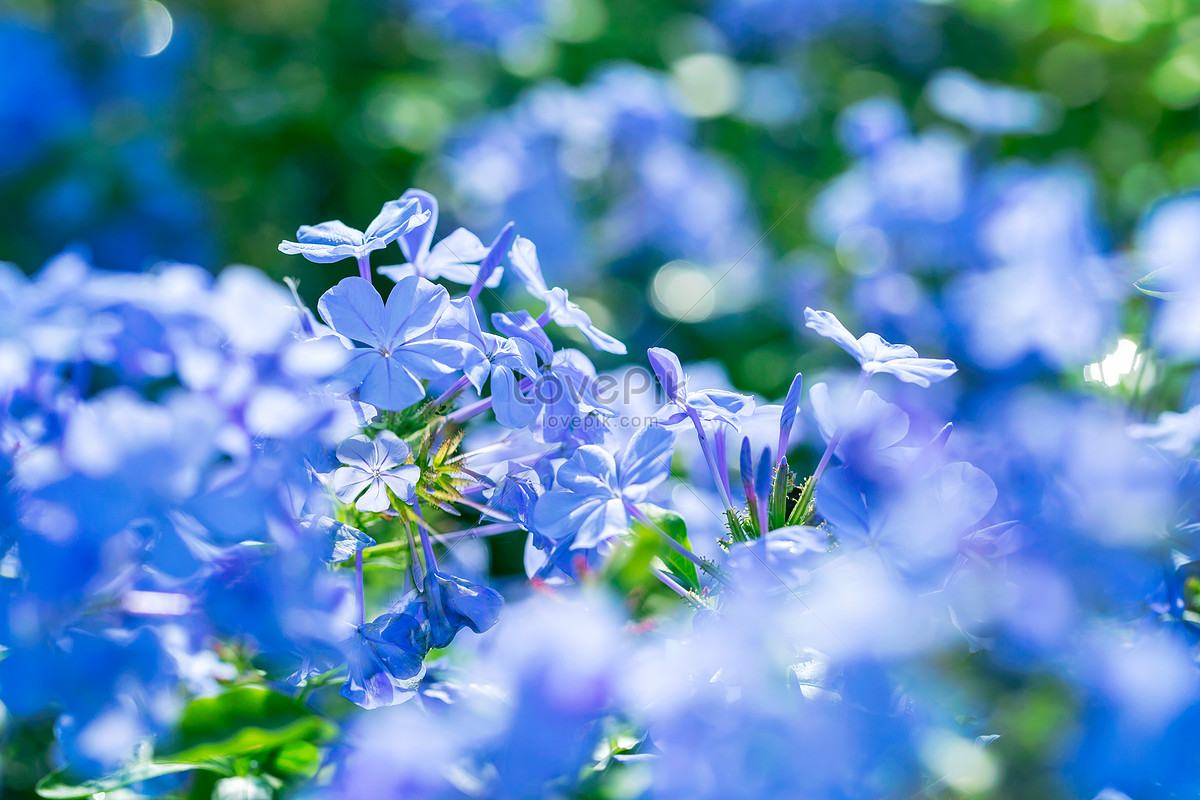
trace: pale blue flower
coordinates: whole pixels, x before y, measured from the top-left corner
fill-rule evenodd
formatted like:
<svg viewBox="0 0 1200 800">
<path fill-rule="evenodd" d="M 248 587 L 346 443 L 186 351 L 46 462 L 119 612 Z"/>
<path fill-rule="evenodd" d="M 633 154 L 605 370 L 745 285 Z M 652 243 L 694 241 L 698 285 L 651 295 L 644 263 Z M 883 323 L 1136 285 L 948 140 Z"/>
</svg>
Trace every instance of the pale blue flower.
<svg viewBox="0 0 1200 800">
<path fill-rule="evenodd" d="M 551 319 L 562 327 L 576 327 L 596 349 L 622 355 L 627 352 L 624 344 L 594 326 L 589 315 L 569 299 L 566 291 L 557 287 L 552 289 L 548 287 L 542 274 L 535 245 L 527 239 L 517 236 L 510 252 L 511 269 L 533 295 L 546 303 L 546 309 L 537 321 L 543 324 Z"/>
<path fill-rule="evenodd" d="M 419 379 L 440 377 L 468 367 L 478 359 L 479 351 L 469 343 L 436 338 L 434 329 L 449 306 L 449 297 L 445 289 L 417 276 L 408 276 L 400 280 L 390 293 L 386 304 L 370 283 L 359 277 L 346 277 L 323 295 L 318 305 L 321 317 L 339 334 L 366 346 L 354 348 L 354 354 L 340 375 L 351 388 L 356 388 L 362 401 L 387 410 L 402 410 L 423 399 L 426 392 Z"/>
<path fill-rule="evenodd" d="M 384 430 L 373 440 L 363 435 L 357 435 L 343 442 L 337 449 L 337 458 L 343 465 L 331 475 L 331 485 L 337 498 L 344 503 L 353 503 L 358 510 L 366 512 L 383 512 L 391 507 L 388 489 L 402 502 L 409 502 L 413 499 L 416 484 L 420 477 L 420 468 L 414 464 L 404 464 L 410 455 L 410 448 L 392 432 Z"/>
<path fill-rule="evenodd" d="M 372 251 L 384 248 L 399 237 L 424 224 L 429 218 L 429 212 L 421 209 L 416 198 L 403 198 L 388 202 L 368 227 L 365 233 L 350 227 L 337 220 L 320 223 L 314 226 L 301 226 L 297 233 L 298 242 L 282 241 L 278 249 L 285 254 L 301 254 L 308 260 L 317 263 L 332 263 L 349 258 L 361 259 L 368 256 Z"/>
<path fill-rule="evenodd" d="M 737 427 L 740 418 L 753 413 L 755 402 L 752 397 L 725 390 L 705 390 L 689 392 L 687 388 L 687 380 L 677 356 L 671 351 L 658 347 L 647 350 L 648 359 L 667 397 L 667 404 L 655 414 L 656 419 L 664 425 L 674 425 L 694 415 L 704 422 L 718 421 Z"/>
<path fill-rule="evenodd" d="M 423 212 L 424 220 L 399 236 L 398 243 L 407 261 L 403 264 L 380 267 L 379 272 L 397 282 L 405 276 L 415 275 L 431 280 L 444 279 L 461 284 L 473 284 L 480 268 L 478 264 L 490 251 L 476 235 L 460 226 L 435 245 L 431 244 L 439 218 L 438 201 L 431 193 L 411 188 L 399 200 L 416 201 Z M 499 284 L 504 270 L 496 268 L 484 283 L 490 288 Z"/>
<path fill-rule="evenodd" d="M 925 387 L 950 377 L 958 370 L 952 360 L 920 358 L 915 350 L 908 345 L 892 344 L 873 333 L 868 333 L 856 339 L 831 312 L 805 308 L 806 326 L 820 335 L 833 341 L 853 356 L 860 364 L 864 373 L 871 374 L 880 372 L 892 374 L 902 381 Z"/>
<path fill-rule="evenodd" d="M 538 532 L 556 541 L 574 535 L 573 549 L 591 548 L 625 533 L 630 529 L 630 508 L 647 501 L 652 490 L 665 480 L 669 474 L 674 435 L 662 426 L 652 425 L 642 429 L 630 440 L 619 461 L 601 447 L 594 445 L 581 446 L 572 458 L 557 471 L 557 488 L 546 493 L 537 503 L 533 514 Z"/>
</svg>

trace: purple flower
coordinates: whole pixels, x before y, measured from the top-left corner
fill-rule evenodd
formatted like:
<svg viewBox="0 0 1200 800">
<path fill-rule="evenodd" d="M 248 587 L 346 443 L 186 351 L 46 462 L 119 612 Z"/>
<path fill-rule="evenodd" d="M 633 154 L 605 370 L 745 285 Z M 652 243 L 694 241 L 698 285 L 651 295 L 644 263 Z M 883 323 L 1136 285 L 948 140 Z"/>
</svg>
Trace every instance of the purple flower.
<svg viewBox="0 0 1200 800">
<path fill-rule="evenodd" d="M 398 282 L 406 276 L 415 275 L 432 281 L 441 278 L 460 284 L 473 284 L 479 270 L 477 265 L 490 251 L 476 235 L 460 227 L 431 247 L 439 216 L 438 202 L 434 196 L 421 190 L 409 189 L 399 200 L 415 201 L 424 212 L 424 220 L 398 236 L 398 244 L 408 262 L 400 265 L 379 267 L 380 273 Z M 498 285 L 503 273 L 498 267 L 486 280 L 486 286 L 493 287 Z"/>
<path fill-rule="evenodd" d="M 625 533 L 630 527 L 630 508 L 648 500 L 651 491 L 666 479 L 670 471 L 670 458 L 675 436 L 662 426 L 652 425 L 638 431 L 632 438 L 618 461 L 600 446 L 584 445 L 557 471 L 557 488 L 546 493 L 535 506 L 534 517 L 538 532 L 556 541 L 574 535 L 574 549 L 591 548 Z"/>
<path fill-rule="evenodd" d="M 724 390 L 687 391 L 687 381 L 677 356 L 664 348 L 652 348 L 647 351 L 648 358 L 655 373 L 668 398 L 668 403 L 656 413 L 656 418 L 665 425 L 674 425 L 694 415 L 703 421 L 720 421 L 736 427 L 738 419 L 753 412 L 755 403 L 752 397 Z"/>
<path fill-rule="evenodd" d="M 908 345 L 892 344 L 873 333 L 868 333 L 857 339 L 852 335 L 832 313 L 805 308 L 806 326 L 820 335 L 833 341 L 853 356 L 860 364 L 863 372 L 870 374 L 880 372 L 893 374 L 902 381 L 925 387 L 950 377 L 958 370 L 952 360 L 920 358 L 915 350 Z"/>
<path fill-rule="evenodd" d="M 384 248 L 391 242 L 424 224 L 429 218 L 429 212 L 423 211 L 415 198 L 411 198 L 406 195 L 400 199 L 388 202 L 368 227 L 365 233 L 350 227 L 337 220 L 320 223 L 314 226 L 301 226 L 297 234 L 298 242 L 282 241 L 278 249 L 285 254 L 298 254 L 315 263 L 332 263 L 349 258 L 362 259 L 372 251 Z"/>
<path fill-rule="evenodd" d="M 389 410 L 403 410 L 424 398 L 425 390 L 418 379 L 448 375 L 478 360 L 478 350 L 469 343 L 436 338 L 434 328 L 448 308 L 449 298 L 445 289 L 417 276 L 409 276 L 400 280 L 392 290 L 385 305 L 379 293 L 361 277 L 346 277 L 323 295 L 318 304 L 321 316 L 338 334 L 367 346 L 354 348 L 354 354 L 340 375 L 358 392 L 363 402 Z"/>
<path fill-rule="evenodd" d="M 419 466 L 404 463 L 411 453 L 409 447 L 393 433 L 385 430 L 372 440 L 363 435 L 354 436 L 337 447 L 337 458 L 343 465 L 332 474 L 331 483 L 335 494 L 342 503 L 353 503 L 358 510 L 366 512 L 384 512 L 391 506 L 388 489 L 404 502 L 411 502 L 420 473 Z"/>
<path fill-rule="evenodd" d="M 595 348 L 617 354 L 627 353 L 625 345 L 613 337 L 595 327 L 589 315 L 569 299 L 566 291 L 556 287 L 552 289 L 548 287 L 542 274 L 535 245 L 527 239 L 517 236 L 510 253 L 511 269 L 533 295 L 546 303 L 546 309 L 538 319 L 541 324 L 551 320 L 563 327 L 576 327 Z"/>
</svg>

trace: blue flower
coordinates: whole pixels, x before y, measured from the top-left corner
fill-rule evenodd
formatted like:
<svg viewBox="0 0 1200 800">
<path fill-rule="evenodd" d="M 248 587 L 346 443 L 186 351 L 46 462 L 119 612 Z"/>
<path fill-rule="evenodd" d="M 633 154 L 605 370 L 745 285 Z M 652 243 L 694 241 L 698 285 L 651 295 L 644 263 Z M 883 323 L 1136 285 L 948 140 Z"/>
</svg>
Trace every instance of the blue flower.
<svg viewBox="0 0 1200 800">
<path fill-rule="evenodd" d="M 871 374 L 879 372 L 892 374 L 902 381 L 925 387 L 950 377 L 958 370 L 952 360 L 920 358 L 915 350 L 908 345 L 892 344 L 873 333 L 868 333 L 857 339 L 848 331 L 832 313 L 805 308 L 806 326 L 820 335 L 833 341 L 853 356 L 859 362 L 864 373 Z"/>
<path fill-rule="evenodd" d="M 589 315 L 569 299 L 566 291 L 556 287 L 552 289 L 548 287 L 542 274 L 535 245 L 527 239 L 517 236 L 510 253 L 510 261 L 512 270 L 532 294 L 546 303 L 546 309 L 538 319 L 541 324 L 551 320 L 563 327 L 575 327 L 597 349 L 617 354 L 627 353 L 625 345 L 613 337 L 595 327 Z"/>
<path fill-rule="evenodd" d="M 650 363 L 667 397 L 668 403 L 656 413 L 656 418 L 665 425 L 673 425 L 694 416 L 705 422 L 721 422 L 737 427 L 740 418 L 753 412 L 755 403 L 752 397 L 725 390 L 708 390 L 687 392 L 687 381 L 677 356 L 664 348 L 651 348 L 647 352 Z"/>
<path fill-rule="evenodd" d="M 434 196 L 422 190 L 409 189 L 399 200 L 415 200 L 424 211 L 425 219 L 399 236 L 398 243 L 408 263 L 378 268 L 380 273 L 396 281 L 410 275 L 416 275 L 432 281 L 441 278 L 460 284 L 473 284 L 480 268 L 478 264 L 490 251 L 476 235 L 460 226 L 435 245 L 431 246 L 439 218 L 438 202 Z M 499 284 L 504 270 L 497 267 L 485 281 L 485 286 L 494 287 Z"/>
<path fill-rule="evenodd" d="M 591 548 L 625 533 L 630 529 L 630 508 L 648 500 L 652 490 L 666 479 L 670 471 L 670 458 L 675 436 L 662 426 L 652 425 L 639 430 L 630 440 L 619 461 L 601 447 L 594 445 L 581 446 L 569 461 L 559 468 L 556 480 L 559 487 L 546 493 L 538 502 L 534 512 L 536 527 L 544 535 L 556 541 L 574 535 L 574 549 Z"/>
<path fill-rule="evenodd" d="M 600 416 L 612 416 L 615 412 L 600 403 L 594 396 L 593 386 L 596 376 L 594 367 L 584 354 L 574 349 L 563 349 L 553 354 L 552 360 L 539 366 L 527 346 L 498 363 L 493 373 L 492 394 L 493 408 L 497 421 L 511 429 L 532 428 L 539 439 L 545 442 L 564 443 L 582 437 L 586 439 L 604 430 Z M 508 340 L 515 345 L 524 344 L 523 340 L 514 338 Z"/>
<path fill-rule="evenodd" d="M 368 227 L 365 233 L 350 227 L 337 220 L 320 223 L 314 226 L 301 226 L 297 233 L 298 242 L 282 241 L 278 249 L 285 254 L 301 254 L 308 260 L 317 263 L 332 263 L 349 258 L 361 259 L 369 255 L 372 251 L 384 248 L 399 237 L 424 224 L 430 218 L 430 212 L 422 210 L 415 197 L 403 198 L 388 202 Z"/>
<path fill-rule="evenodd" d="M 453 640 L 460 629 L 467 627 L 476 633 L 485 632 L 495 625 L 503 605 L 503 597 L 494 589 L 433 569 L 427 573 L 422 590 L 419 595 L 419 614 L 411 603 L 407 607 L 414 609 L 413 613 L 428 624 L 431 647 L 446 648 Z"/>
<path fill-rule="evenodd" d="M 429 649 L 429 626 L 408 613 L 390 612 L 380 616 L 372 622 L 359 626 L 344 646 L 347 650 L 348 676 L 340 691 L 341 696 L 366 709 L 397 704 L 412 697 L 425 672 L 423 660 Z"/>
<path fill-rule="evenodd" d="M 419 379 L 447 375 L 463 368 L 478 357 L 478 351 L 468 343 L 435 338 L 432 332 L 449 305 L 447 290 L 415 275 L 400 280 L 390 293 L 386 305 L 371 284 L 359 277 L 346 277 L 321 297 L 318 308 L 324 321 L 340 335 L 367 346 L 354 348 L 354 355 L 341 374 L 351 388 L 357 388 L 361 401 L 387 410 L 403 410 L 424 398 L 425 391 Z"/>
<path fill-rule="evenodd" d="M 375 540 L 358 529 L 327 516 L 312 515 L 305 519 L 305 528 L 320 537 L 324 548 L 323 560 L 329 563 L 340 563 L 354 557 L 357 552 L 376 544 Z"/>
<path fill-rule="evenodd" d="M 390 508 L 389 490 L 403 502 L 410 502 L 414 495 L 416 483 L 420 478 L 420 468 L 414 464 L 403 464 L 410 454 L 409 446 L 390 431 L 383 430 L 373 440 L 363 435 L 357 435 L 340 444 L 337 450 L 337 458 L 343 465 L 331 475 L 331 484 L 335 494 L 341 502 L 354 504 L 358 510 L 366 512 L 383 512 Z"/>
</svg>

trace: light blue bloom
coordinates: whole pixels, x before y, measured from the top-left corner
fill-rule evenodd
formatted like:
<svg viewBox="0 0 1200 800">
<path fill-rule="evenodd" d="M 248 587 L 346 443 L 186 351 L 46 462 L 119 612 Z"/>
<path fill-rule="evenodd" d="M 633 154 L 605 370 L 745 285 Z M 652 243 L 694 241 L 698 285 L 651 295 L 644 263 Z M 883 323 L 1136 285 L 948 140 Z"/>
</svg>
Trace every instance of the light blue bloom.
<svg viewBox="0 0 1200 800">
<path fill-rule="evenodd" d="M 399 235 L 397 241 L 407 261 L 403 264 L 378 268 L 378 272 L 397 282 L 405 276 L 416 275 L 431 280 L 445 279 L 460 284 L 473 284 L 480 269 L 478 265 L 490 251 L 476 235 L 460 226 L 435 245 L 431 245 L 439 218 L 438 200 L 430 193 L 410 188 L 397 202 L 415 200 L 424 217 L 422 221 Z M 497 267 L 485 281 L 486 287 L 498 286 L 504 270 Z"/>
<path fill-rule="evenodd" d="M 436 338 L 432 332 L 449 305 L 447 290 L 415 275 L 400 280 L 390 293 L 386 304 L 371 284 L 359 277 L 346 277 L 321 297 L 318 308 L 324 321 L 340 335 L 366 346 L 354 348 L 354 354 L 340 375 L 364 402 L 387 410 L 402 410 L 423 399 L 426 392 L 419 379 L 443 376 L 464 368 L 478 357 L 478 350 L 468 343 Z"/>
<path fill-rule="evenodd" d="M 551 320 L 563 327 L 576 327 L 594 348 L 617 354 L 626 354 L 626 346 L 594 326 L 589 315 L 569 299 L 566 291 L 557 287 L 552 289 L 548 287 L 542 274 L 535 245 L 527 239 L 517 236 L 510 253 L 511 268 L 531 294 L 546 303 L 546 309 L 538 319 L 541 324 Z"/>
<path fill-rule="evenodd" d="M 892 374 L 902 381 L 925 387 L 950 377 L 958 370 L 952 360 L 920 358 L 915 350 L 908 345 L 892 344 L 873 333 L 868 333 L 857 339 L 848 331 L 832 313 L 805 308 L 806 326 L 820 335 L 833 341 L 853 356 L 859 363 L 863 372 L 868 374 L 881 373 Z"/>
<path fill-rule="evenodd" d="M 704 422 L 721 422 L 737 428 L 739 419 L 754 412 L 755 402 L 752 397 L 726 390 L 704 390 L 688 392 L 687 381 L 677 355 L 664 348 L 655 347 L 647 351 L 648 358 L 661 386 L 666 394 L 667 402 L 654 416 L 664 425 L 675 425 L 694 415 Z"/>
<path fill-rule="evenodd" d="M 428 626 L 430 647 L 446 648 L 462 628 L 466 627 L 477 633 L 482 633 L 495 626 L 504 603 L 503 597 L 493 589 L 432 568 L 426 575 L 421 591 L 411 596 L 402 606 Z"/>
<path fill-rule="evenodd" d="M 421 209 L 416 197 L 404 197 L 386 203 L 364 233 L 337 220 L 320 223 L 314 226 L 301 226 L 297 233 L 298 242 L 282 241 L 278 249 L 285 254 L 298 254 L 315 263 L 333 263 L 348 258 L 363 259 L 375 250 L 383 249 L 394 240 L 426 223 L 431 212 Z"/>
<path fill-rule="evenodd" d="M 556 478 L 557 488 L 546 493 L 537 503 L 534 513 L 535 524 L 540 533 L 557 541 L 574 535 L 573 549 L 592 548 L 626 533 L 630 527 L 631 508 L 649 499 L 651 491 L 664 481 L 669 474 L 674 435 L 662 426 L 652 425 L 641 429 L 628 443 L 619 461 L 601 447 L 594 445 L 581 446 L 569 461 L 559 468 Z"/>
<path fill-rule="evenodd" d="M 357 435 L 340 444 L 337 449 L 337 458 L 344 465 L 333 473 L 330 480 L 332 489 L 340 501 L 348 504 L 353 503 L 358 510 L 366 512 L 383 512 L 391 508 L 390 490 L 401 502 L 411 502 L 420 476 L 420 469 L 417 465 L 404 463 L 410 456 L 409 446 L 390 431 L 383 430 L 373 440 L 363 435 Z"/>
<path fill-rule="evenodd" d="M 327 516 L 317 516 L 313 515 L 305 520 L 307 530 L 320 537 L 326 549 L 322 559 L 329 563 L 340 563 L 352 558 L 359 552 L 376 544 L 375 540 L 358 529 Z"/>
</svg>

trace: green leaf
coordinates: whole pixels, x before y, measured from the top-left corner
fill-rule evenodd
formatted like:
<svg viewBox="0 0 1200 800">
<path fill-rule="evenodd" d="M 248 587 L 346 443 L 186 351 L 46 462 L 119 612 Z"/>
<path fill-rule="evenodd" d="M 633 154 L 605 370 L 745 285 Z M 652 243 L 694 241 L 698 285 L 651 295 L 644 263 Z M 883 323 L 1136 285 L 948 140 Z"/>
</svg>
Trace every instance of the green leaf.
<svg viewBox="0 0 1200 800">
<path fill-rule="evenodd" d="M 174 762 L 203 762 L 275 750 L 293 742 L 318 742 L 330 739 L 337 733 L 333 724 L 314 714 L 298 700 L 257 686 L 239 686 L 215 697 L 198 699 L 189 704 L 180 723 L 178 749 L 163 757 Z"/>
<path fill-rule="evenodd" d="M 681 585 L 695 592 L 699 592 L 701 588 L 696 567 L 694 563 L 679 553 L 663 540 L 664 533 L 689 550 L 691 550 L 684 519 L 676 513 L 650 504 L 644 504 L 637 507 L 649 520 L 649 525 L 640 521 L 634 521 L 633 529 L 637 542 L 648 544 L 647 549 L 665 565 L 669 573 L 678 580 Z"/>
<path fill-rule="evenodd" d="M 321 765 L 321 752 L 317 746 L 309 742 L 299 741 L 294 741 L 286 744 L 279 749 L 271 764 L 271 772 L 289 778 L 293 777 L 308 778 L 315 776 Z"/>
<path fill-rule="evenodd" d="M 1147 295 L 1158 298 L 1170 298 L 1180 294 L 1177 289 L 1172 288 L 1173 284 L 1169 279 L 1168 270 L 1162 269 L 1151 272 L 1133 283 L 1136 289 Z"/>
<path fill-rule="evenodd" d="M 98 793 L 114 791 L 136 783 L 167 775 L 196 770 L 203 770 L 224 774 L 229 774 L 223 767 L 213 764 L 188 763 L 144 762 L 133 765 L 107 776 L 80 783 L 70 783 L 64 770 L 59 770 L 47 775 L 38 782 L 36 789 L 38 795 L 49 800 L 66 800 L 74 798 L 88 798 Z"/>
</svg>

